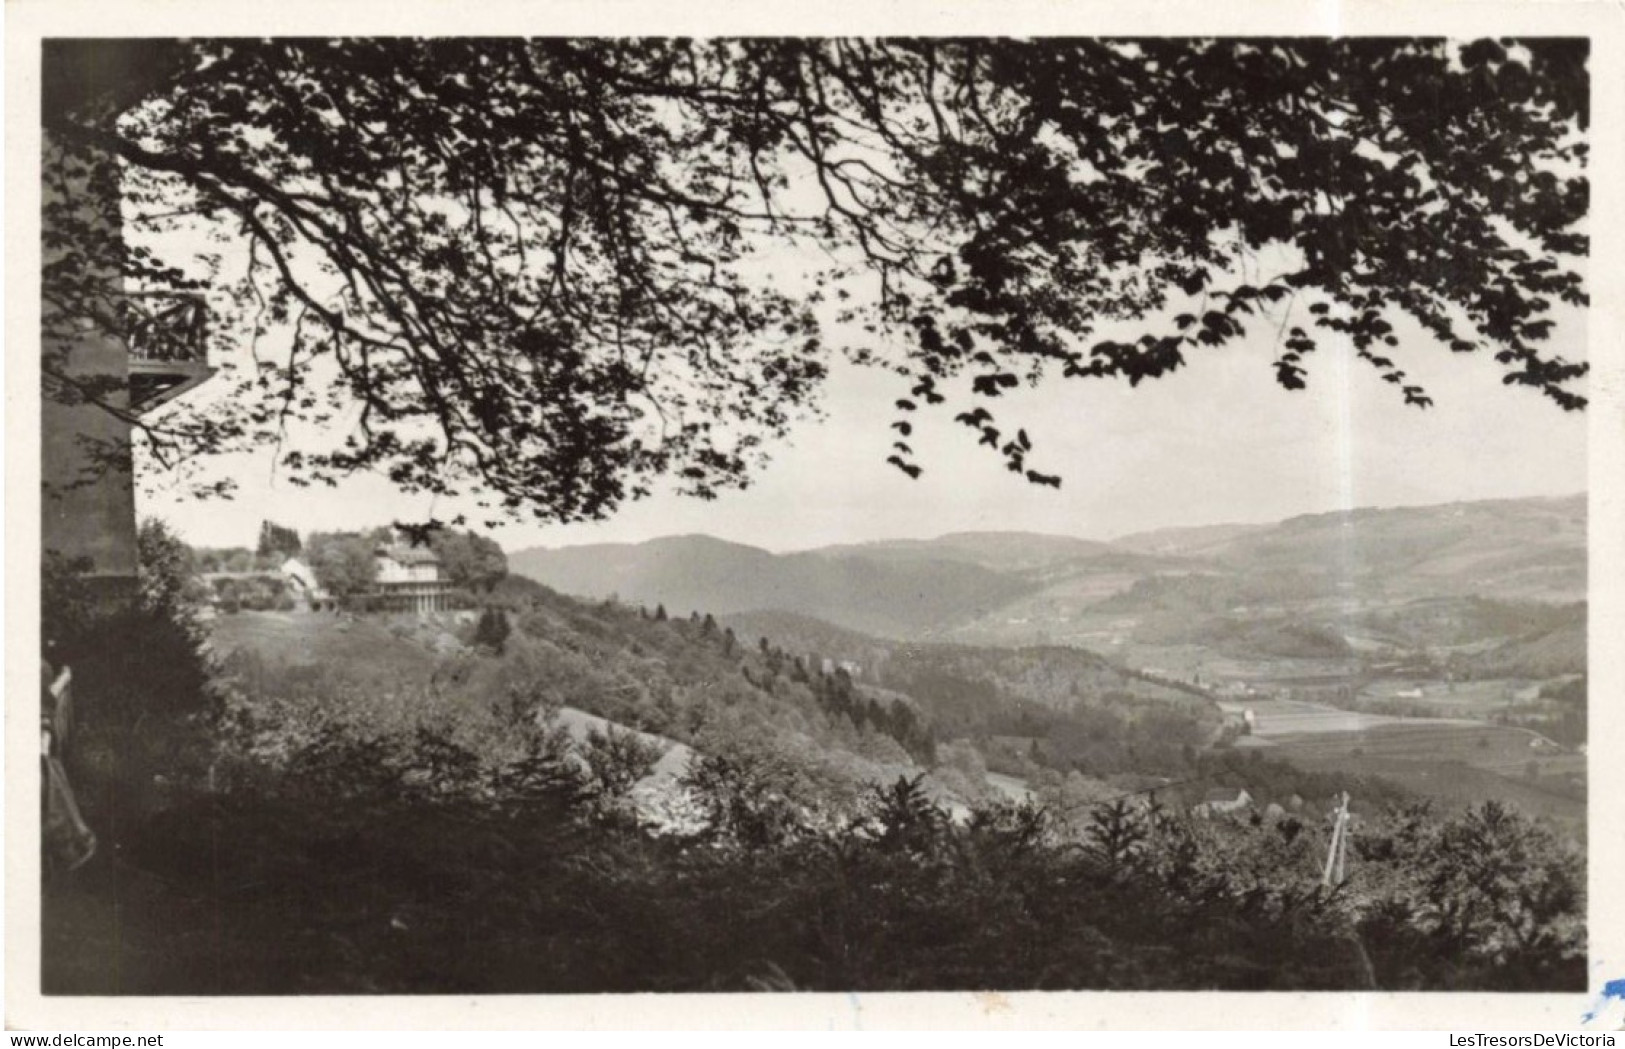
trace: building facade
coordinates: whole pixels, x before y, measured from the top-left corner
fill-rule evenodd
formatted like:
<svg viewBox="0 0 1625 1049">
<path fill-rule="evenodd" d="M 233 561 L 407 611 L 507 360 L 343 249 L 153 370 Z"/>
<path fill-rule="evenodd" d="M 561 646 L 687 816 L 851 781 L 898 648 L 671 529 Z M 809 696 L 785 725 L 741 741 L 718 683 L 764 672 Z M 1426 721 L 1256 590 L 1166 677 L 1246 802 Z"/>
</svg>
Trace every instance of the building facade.
<svg viewBox="0 0 1625 1049">
<path fill-rule="evenodd" d="M 313 570 L 298 557 L 289 557 L 282 564 L 279 570 L 285 580 L 290 594 L 298 604 L 312 611 L 331 611 L 336 609 L 337 603 L 332 594 L 321 586 Z"/>
<path fill-rule="evenodd" d="M 380 610 L 417 612 L 423 614 L 448 610 L 451 583 L 443 577 L 439 557 L 429 548 L 398 545 L 380 546 L 375 553 L 376 573 L 373 602 Z"/>
</svg>

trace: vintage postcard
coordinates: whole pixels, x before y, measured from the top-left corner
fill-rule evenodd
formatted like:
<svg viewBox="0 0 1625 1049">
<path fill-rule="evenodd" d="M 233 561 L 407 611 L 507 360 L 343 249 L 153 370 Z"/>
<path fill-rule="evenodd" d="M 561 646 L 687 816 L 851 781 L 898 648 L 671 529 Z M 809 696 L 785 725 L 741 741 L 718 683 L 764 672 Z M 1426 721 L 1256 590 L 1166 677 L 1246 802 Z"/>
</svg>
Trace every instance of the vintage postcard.
<svg viewBox="0 0 1625 1049">
<path fill-rule="evenodd" d="M 833 4 L 798 13 L 628 5 L 61 5 L 7 8 L 7 1023 L 18 1028 L 752 1026 L 1619 1029 L 1625 1011 L 1625 822 L 1620 813 L 1625 425 L 1620 340 L 1621 10 L 1597 4 L 1272 4 L 1221 15 L 1207 5 Z"/>
</svg>

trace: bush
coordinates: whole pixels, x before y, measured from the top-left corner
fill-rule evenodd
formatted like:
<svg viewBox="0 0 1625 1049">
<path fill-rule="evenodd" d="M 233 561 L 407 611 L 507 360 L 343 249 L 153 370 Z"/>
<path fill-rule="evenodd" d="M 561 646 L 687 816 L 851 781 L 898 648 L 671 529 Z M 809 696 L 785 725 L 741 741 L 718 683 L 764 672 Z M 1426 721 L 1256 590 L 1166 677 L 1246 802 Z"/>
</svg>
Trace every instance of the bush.
<svg viewBox="0 0 1625 1049">
<path fill-rule="evenodd" d="M 604 732 L 595 727 L 589 730 L 582 754 L 588 770 L 590 781 L 598 792 L 607 798 L 614 799 L 624 797 L 636 783 L 648 775 L 665 752 L 662 747 L 635 732 L 619 729 L 612 722 Z"/>
<path fill-rule="evenodd" d="M 753 850 L 778 848 L 806 834 L 809 828 L 803 810 L 791 800 L 791 796 L 784 788 L 789 770 L 765 756 L 754 755 L 747 757 L 704 756 L 695 760 L 686 774 L 682 785 L 695 796 L 703 814 L 706 838 L 715 842 Z"/>
<path fill-rule="evenodd" d="M 1580 865 L 1530 823 L 1501 809 L 1441 821 L 1416 809 L 1369 823 L 1356 838 L 1356 893 L 1324 891 L 1317 883 L 1326 834 L 1309 827 L 1290 838 L 1271 827 L 1196 823 L 1162 809 L 1124 802 L 1095 808 L 1072 828 L 1032 805 L 989 804 L 956 821 L 912 778 L 872 791 L 848 818 L 829 819 L 789 764 L 759 750 L 700 758 L 687 779 L 708 821 L 699 835 L 649 836 L 599 803 L 605 784 L 630 784 L 650 757 L 613 730 L 577 749 L 561 726 L 521 696 L 505 707 L 413 705 L 411 716 L 387 723 L 369 715 L 358 695 L 335 702 L 269 703 L 231 747 L 256 773 L 146 823 L 127 853 L 174 889 L 166 911 L 149 896 L 126 915 L 119 935 L 150 950 L 140 969 L 147 993 L 485 992 L 801 990 L 1118 989 L 1580 988 L 1584 982 Z M 48 941 L 47 973 L 61 972 L 75 939 Z"/>
<path fill-rule="evenodd" d="M 220 699 L 211 682 L 211 670 L 204 648 L 205 634 L 197 615 L 199 593 L 189 569 L 189 552 L 162 522 L 144 521 L 137 536 L 140 560 L 138 596 L 132 601 L 97 602 L 80 572 L 84 567 L 54 557 L 46 560 L 42 585 L 42 623 L 54 663 L 73 667 L 81 714 L 88 726 L 126 727 L 143 718 L 217 714 Z"/>
<path fill-rule="evenodd" d="M 215 757 L 210 732 L 222 708 L 223 696 L 215 685 L 197 612 L 200 589 L 191 570 L 190 552 L 162 522 L 146 521 L 138 531 L 139 577 L 134 598 L 94 600 L 80 565 L 49 556 L 44 563 L 42 622 L 51 662 L 73 671 L 76 722 L 74 739 L 65 761 L 87 821 L 102 834 L 119 825 L 126 815 L 163 805 L 178 786 L 205 783 Z"/>
<path fill-rule="evenodd" d="M 1362 854 L 1382 860 L 1369 890 L 1373 899 L 1359 919 L 1359 930 L 1370 948 L 1381 985 L 1398 989 L 1583 989 L 1586 980 L 1585 863 L 1576 850 L 1558 841 L 1548 829 L 1499 802 L 1489 801 L 1442 821 L 1415 807 L 1391 814 L 1363 835 Z"/>
<path fill-rule="evenodd" d="M 470 590 L 460 587 L 453 587 L 446 591 L 442 597 L 442 604 L 445 609 L 453 611 L 471 610 L 482 607 L 481 599 Z"/>
<path fill-rule="evenodd" d="M 474 635 L 474 644 L 500 656 L 504 651 L 512 629 L 505 610 L 492 606 L 486 606 L 480 617 Z"/>
</svg>

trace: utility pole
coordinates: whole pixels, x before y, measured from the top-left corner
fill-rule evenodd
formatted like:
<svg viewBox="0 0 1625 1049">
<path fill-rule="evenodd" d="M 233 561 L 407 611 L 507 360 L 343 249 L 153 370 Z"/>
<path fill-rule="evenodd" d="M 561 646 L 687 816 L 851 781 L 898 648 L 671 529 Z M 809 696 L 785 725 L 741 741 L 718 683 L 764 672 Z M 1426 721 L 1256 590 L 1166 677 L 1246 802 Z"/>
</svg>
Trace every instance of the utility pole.
<svg viewBox="0 0 1625 1049">
<path fill-rule="evenodd" d="M 1335 815 L 1334 827 L 1322 880 L 1325 887 L 1334 887 L 1343 883 L 1346 876 L 1347 827 L 1349 819 L 1348 807 L 1349 796 L 1346 791 L 1342 793 L 1340 805 Z"/>
</svg>

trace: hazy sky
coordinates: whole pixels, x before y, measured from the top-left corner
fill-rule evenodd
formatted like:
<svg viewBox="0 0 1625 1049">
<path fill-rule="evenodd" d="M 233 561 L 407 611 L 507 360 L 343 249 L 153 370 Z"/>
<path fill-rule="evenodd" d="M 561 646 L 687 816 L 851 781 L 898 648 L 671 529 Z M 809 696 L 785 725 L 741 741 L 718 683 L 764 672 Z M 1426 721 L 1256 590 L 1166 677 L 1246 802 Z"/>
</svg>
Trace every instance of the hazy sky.
<svg viewBox="0 0 1625 1049">
<path fill-rule="evenodd" d="M 1503 385 L 1501 367 L 1487 354 L 1453 355 L 1418 332 L 1401 330 L 1405 342 L 1394 356 L 1435 398 L 1431 410 L 1413 409 L 1369 367 L 1328 346 L 1311 357 L 1308 391 L 1287 392 L 1272 381 L 1273 330 L 1231 347 L 1191 354 L 1190 367 L 1137 388 L 1101 380 L 1061 381 L 991 402 L 1006 433 L 1023 424 L 1036 444 L 1029 466 L 1065 477 L 1059 491 L 1022 482 L 946 412 L 920 413 L 911 443 L 926 473 L 913 482 L 887 464 L 895 399 L 907 393 L 899 379 L 877 372 L 839 367 L 826 390 L 827 419 L 800 427 L 751 489 L 707 502 L 664 494 L 627 506 L 603 523 L 546 527 L 518 522 L 491 533 L 506 547 L 635 541 L 697 531 L 778 551 L 879 538 L 928 537 L 961 530 L 1024 530 L 1104 539 L 1156 527 L 1280 518 L 1353 506 L 1413 505 L 1457 500 L 1575 493 L 1586 488 L 1585 415 L 1565 413 L 1530 389 Z M 265 516 L 303 531 L 367 527 L 397 519 L 446 518 L 469 506 L 399 494 L 380 478 L 360 477 L 337 489 L 302 489 L 272 477 L 269 458 L 221 462 L 242 485 L 236 500 L 196 503 L 162 492 L 142 496 L 142 512 L 165 517 L 196 545 L 251 545 Z M 1562 351 L 1584 358 L 1583 317 L 1568 316 L 1559 331 Z"/>
</svg>

